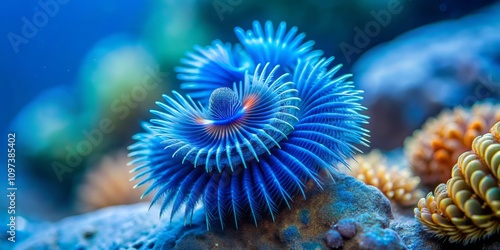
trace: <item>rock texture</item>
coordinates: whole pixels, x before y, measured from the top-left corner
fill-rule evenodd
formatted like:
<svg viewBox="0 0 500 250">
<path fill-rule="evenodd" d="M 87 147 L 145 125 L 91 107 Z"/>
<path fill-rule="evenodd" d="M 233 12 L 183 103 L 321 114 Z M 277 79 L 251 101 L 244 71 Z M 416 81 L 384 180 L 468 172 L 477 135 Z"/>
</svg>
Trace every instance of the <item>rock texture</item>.
<svg viewBox="0 0 500 250">
<path fill-rule="evenodd" d="M 133 205 L 110 207 L 86 214 L 70 217 L 48 226 L 36 232 L 27 240 L 18 245 L 17 249 L 86 249 L 90 247 L 101 249 L 251 249 L 329 249 L 328 245 L 335 246 L 342 246 L 346 249 L 405 249 L 397 233 L 389 227 L 392 216 L 390 203 L 384 195 L 378 190 L 343 174 L 339 174 L 334 183 L 325 184 L 322 190 L 315 186 L 308 189 L 306 201 L 301 197 L 296 197 L 291 209 L 284 208 L 273 223 L 268 217 L 261 221 L 258 226 L 245 224 L 238 230 L 231 229 L 206 231 L 205 219 L 202 210 L 195 213 L 192 225 L 184 225 L 179 217 L 170 222 L 166 219 L 158 219 L 158 210 L 154 207 L 148 212 L 148 204 L 144 203 Z"/>
<path fill-rule="evenodd" d="M 397 232 L 405 245 L 410 249 L 429 250 L 444 250 L 448 249 L 459 250 L 473 249 L 478 250 L 495 250 L 500 249 L 500 243 L 498 240 L 493 238 L 489 240 L 466 245 L 448 242 L 443 239 L 439 239 L 424 231 L 420 224 L 413 216 L 413 212 L 411 208 L 399 211 L 395 211 L 394 216 L 395 217 L 391 224 L 390 228 Z"/>
</svg>

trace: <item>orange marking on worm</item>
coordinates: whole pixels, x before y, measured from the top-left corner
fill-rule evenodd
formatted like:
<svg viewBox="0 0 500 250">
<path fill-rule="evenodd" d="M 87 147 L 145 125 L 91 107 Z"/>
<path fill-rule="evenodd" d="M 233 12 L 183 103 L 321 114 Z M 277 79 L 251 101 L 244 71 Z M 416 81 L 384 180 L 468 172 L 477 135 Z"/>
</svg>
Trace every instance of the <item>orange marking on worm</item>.
<svg viewBox="0 0 500 250">
<path fill-rule="evenodd" d="M 249 95 L 244 101 L 243 103 L 243 107 L 246 109 L 250 109 L 255 106 L 256 103 L 258 98 L 257 97 L 256 95 Z"/>
<path fill-rule="evenodd" d="M 202 117 L 198 117 L 195 119 L 196 123 L 200 124 L 204 124 L 204 119 Z"/>
</svg>

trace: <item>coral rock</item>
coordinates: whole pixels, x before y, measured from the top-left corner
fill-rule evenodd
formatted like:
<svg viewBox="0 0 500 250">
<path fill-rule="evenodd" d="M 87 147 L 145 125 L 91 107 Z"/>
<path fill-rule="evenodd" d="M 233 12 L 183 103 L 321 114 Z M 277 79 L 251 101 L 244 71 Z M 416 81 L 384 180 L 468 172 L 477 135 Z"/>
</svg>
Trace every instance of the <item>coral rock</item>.
<svg viewBox="0 0 500 250">
<path fill-rule="evenodd" d="M 453 167 L 451 177 L 446 184 L 441 184 L 435 188 L 434 194 L 430 193 L 419 201 L 418 208 L 414 208 L 415 218 L 424 225 L 425 229 L 439 237 L 447 238 L 451 242 L 461 242 L 465 244 L 490 237 L 500 231 L 500 122 L 491 128 L 490 133 L 477 137 L 472 144 L 472 151 L 465 152 L 459 158 L 457 164 Z"/>
<path fill-rule="evenodd" d="M 281 239 L 285 242 L 288 243 L 292 243 L 298 240 L 300 240 L 301 236 L 301 235 L 297 226 L 293 225 L 283 230 L 283 231 L 281 235 Z"/>
<path fill-rule="evenodd" d="M 298 217 L 298 218 L 302 224 L 306 225 L 310 223 L 310 211 L 308 209 L 304 209 L 300 211 L 299 210 Z"/>
<path fill-rule="evenodd" d="M 359 249 L 365 250 L 374 249 L 384 249 L 388 250 L 397 249 L 406 249 L 399 236 L 396 232 L 391 229 L 384 229 L 378 228 L 366 233 L 361 237 L 361 241 L 359 245 Z"/>
<path fill-rule="evenodd" d="M 314 185 L 308 192 L 308 200 L 297 199 L 294 206 L 277 214 L 274 222 L 264 219 L 258 228 L 251 223 L 242 223 L 238 231 L 229 227 L 223 231 L 217 230 L 207 231 L 204 210 L 198 210 L 193 214 L 192 224 L 186 225 L 182 214 L 177 215 L 171 220 L 158 218 L 159 209 L 154 205 L 148 213 L 149 204 L 143 203 L 105 208 L 85 214 L 66 218 L 61 221 L 44 226 L 27 236 L 25 242 L 19 242 L 17 249 L 72 249 L 77 246 L 99 249 L 287 249 L 328 249 L 324 234 L 331 229 L 330 222 L 356 224 L 357 233 L 352 239 L 342 238 L 345 249 L 358 249 L 364 234 L 374 231 L 387 229 L 392 215 L 389 201 L 380 191 L 347 175 L 339 174 L 333 183 L 323 186 L 323 190 Z M 297 214 L 305 209 L 310 210 L 310 224 L 304 225 Z"/>
<path fill-rule="evenodd" d="M 355 228 L 357 227 L 356 222 L 352 219 L 342 219 L 344 220 L 340 220 L 335 226 L 335 227 L 340 234 L 344 237 L 349 239 L 353 238 L 356 234 L 357 229 Z"/>
<path fill-rule="evenodd" d="M 350 160 L 349 163 L 351 170 L 344 170 L 344 172 L 355 177 L 368 185 L 374 186 L 380 190 L 391 200 L 403 206 L 408 206 L 415 205 L 421 196 L 421 191 L 417 188 L 420 182 L 420 178 L 412 175 L 408 169 L 400 169 L 396 167 L 387 168 L 387 159 L 383 156 L 381 152 L 377 150 L 374 150 L 366 155 L 360 155 L 356 156 L 355 160 Z"/>
<path fill-rule="evenodd" d="M 494 105 L 487 103 L 475 104 L 471 109 L 457 108 L 451 111 L 444 111 L 438 117 L 428 120 L 421 130 L 415 132 L 414 135 L 405 142 L 405 152 L 412 168 L 415 174 L 421 177 L 423 185 L 435 186 L 446 181 L 451 177 L 450 173 L 460 154 L 471 149 L 471 145 L 474 138 L 487 132 L 490 127 L 500 120 L 500 105 Z"/>
<path fill-rule="evenodd" d="M 343 246 L 344 242 L 342 236 L 337 230 L 332 230 L 332 229 L 328 231 L 325 236 L 325 240 L 328 246 L 332 248 L 340 248 Z"/>
</svg>

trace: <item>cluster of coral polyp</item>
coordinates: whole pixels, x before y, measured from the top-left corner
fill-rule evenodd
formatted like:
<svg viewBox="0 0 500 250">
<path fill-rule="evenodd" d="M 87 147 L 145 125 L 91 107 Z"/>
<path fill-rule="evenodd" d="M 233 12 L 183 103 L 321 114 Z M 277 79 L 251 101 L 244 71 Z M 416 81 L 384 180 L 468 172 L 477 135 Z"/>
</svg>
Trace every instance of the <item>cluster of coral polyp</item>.
<svg viewBox="0 0 500 250">
<path fill-rule="evenodd" d="M 244 218 L 252 220 L 255 224 L 264 216 L 274 217 L 281 207 L 289 206 L 298 193 L 305 197 L 306 182 L 311 181 L 322 186 L 321 173 L 335 174 L 335 164 L 346 164 L 345 158 L 350 158 L 357 149 L 356 144 L 367 145 L 366 136 L 368 132 L 361 127 L 367 122 L 367 117 L 359 114 L 364 108 L 360 105 L 361 91 L 355 90 L 352 82 L 347 81 L 350 75 L 335 76 L 341 65 L 330 67 L 333 58 L 321 58 L 322 52 L 312 50 L 313 41 L 303 42 L 305 34 L 297 34 L 297 28 L 293 27 L 288 32 L 283 22 L 275 31 L 271 22 L 266 22 L 264 29 L 258 22 L 254 22 L 252 30 L 234 29 L 241 43 L 233 46 L 215 40 L 211 46 L 195 48 L 195 52 L 187 54 L 182 67 L 177 68 L 179 80 L 186 81 L 180 86 L 190 93 L 184 96 L 174 91 L 172 96 L 164 95 L 165 103 L 157 103 L 163 110 L 151 112 L 157 117 L 142 125 L 146 131 L 133 137 L 137 142 L 129 147 L 132 164 L 138 165 L 132 172 L 138 172 L 136 179 L 143 178 L 138 186 L 151 182 L 144 195 L 156 190 L 152 203 L 161 202 L 161 213 L 170 210 L 171 219 L 178 211 L 184 210 L 184 221 L 190 221 L 197 206 L 200 202 L 205 212 L 208 227 L 216 223 L 223 228 L 225 224 L 233 222 L 238 228 L 238 222 Z"/>
<path fill-rule="evenodd" d="M 486 238 L 500 231 L 500 122 L 491 128 L 490 133 L 477 137 L 472 144 L 472 150 L 462 154 L 451 172 L 452 177 L 448 180 L 447 184 L 441 184 L 435 188 L 434 194 L 430 193 L 419 201 L 418 206 L 414 211 L 417 219 L 424 225 L 425 229 L 439 237 L 446 237 L 452 242 L 460 241 L 466 244 L 477 240 Z"/>
<path fill-rule="evenodd" d="M 473 106 L 471 109 L 457 108 L 451 111 L 444 111 L 437 118 L 432 118 L 424 125 L 422 130 L 416 131 L 412 137 L 405 142 L 405 153 L 415 174 L 421 177 L 422 184 L 430 186 L 434 186 L 447 181 L 450 177 L 451 170 L 455 164 L 460 154 L 471 149 L 471 145 L 474 138 L 487 132 L 490 127 L 500 120 L 500 105 L 494 105 L 487 103 L 480 103 Z"/>
<path fill-rule="evenodd" d="M 368 185 L 374 186 L 384 193 L 385 196 L 397 204 L 404 206 L 410 206 L 415 205 L 421 196 L 421 192 L 418 188 L 420 181 L 420 177 L 412 175 L 409 169 L 396 167 L 397 166 L 389 167 L 386 157 L 378 150 L 374 150 L 366 155 L 358 155 L 353 159 L 349 160 L 348 163 L 351 169 L 343 171 Z"/>
<path fill-rule="evenodd" d="M 131 204 L 140 202 L 140 194 L 146 190 L 142 187 L 132 190 L 130 187 L 130 174 L 128 169 L 123 167 L 126 165 L 129 160 L 125 152 L 119 152 L 113 155 L 103 157 L 101 161 L 86 173 L 83 183 L 78 188 L 76 205 L 83 211 L 90 211 L 110 206 L 116 205 Z"/>
</svg>

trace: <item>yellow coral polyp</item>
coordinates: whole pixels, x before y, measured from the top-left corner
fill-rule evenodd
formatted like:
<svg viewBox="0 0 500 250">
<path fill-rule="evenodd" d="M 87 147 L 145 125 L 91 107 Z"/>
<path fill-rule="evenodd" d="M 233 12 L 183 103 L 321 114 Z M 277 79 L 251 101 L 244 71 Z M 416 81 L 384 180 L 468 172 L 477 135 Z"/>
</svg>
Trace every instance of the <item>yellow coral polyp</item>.
<svg viewBox="0 0 500 250">
<path fill-rule="evenodd" d="M 500 122 L 493 126 L 488 134 L 476 137 L 472 143 L 472 151 L 465 152 L 459 157 L 458 162 L 451 171 L 451 177 L 446 184 L 441 184 L 435 188 L 434 194 L 430 193 L 418 202 L 418 207 L 414 209 L 415 217 L 424 227 L 428 231 L 441 238 L 445 237 L 451 242 L 461 242 L 465 244 L 489 237 L 500 232 Z"/>
<path fill-rule="evenodd" d="M 365 155 L 356 156 L 355 160 L 350 160 L 348 165 L 352 168 L 344 172 L 354 177 L 368 185 L 371 185 L 377 188 L 388 198 L 398 204 L 404 206 L 410 206 L 415 205 L 421 195 L 421 191 L 417 188 L 420 182 L 420 177 L 412 176 L 408 169 L 401 169 L 394 167 L 391 168 L 387 167 L 387 160 L 379 150 L 372 150 L 369 154 Z"/>
</svg>

